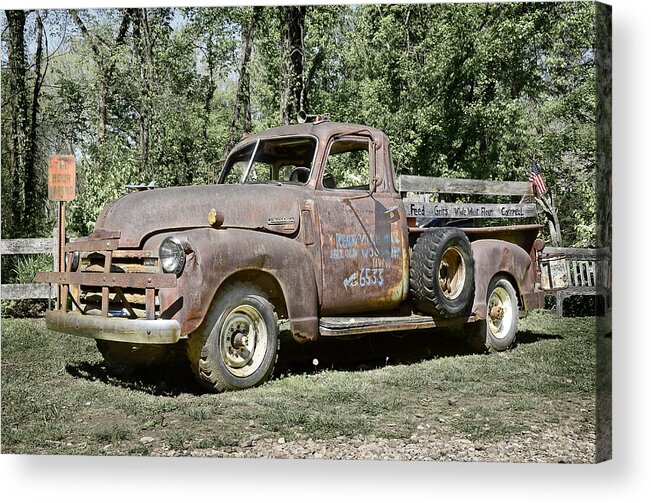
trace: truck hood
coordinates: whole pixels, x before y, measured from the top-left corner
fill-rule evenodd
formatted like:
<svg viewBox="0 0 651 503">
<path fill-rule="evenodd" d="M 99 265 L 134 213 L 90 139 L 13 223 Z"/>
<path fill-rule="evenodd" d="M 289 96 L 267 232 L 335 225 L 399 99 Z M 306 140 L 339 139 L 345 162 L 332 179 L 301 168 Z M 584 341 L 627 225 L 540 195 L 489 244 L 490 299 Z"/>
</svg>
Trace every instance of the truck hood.
<svg viewBox="0 0 651 503">
<path fill-rule="evenodd" d="M 132 193 L 122 197 L 106 206 L 101 213 L 96 223 L 94 234 L 100 235 L 108 233 L 119 232 L 119 247 L 139 247 L 145 238 L 158 232 L 208 226 L 208 214 L 213 207 L 224 217 L 222 228 L 229 227 L 259 229 L 282 234 L 293 234 L 298 230 L 300 210 L 299 202 L 303 191 L 302 187 L 265 184 L 249 184 L 245 185 L 219 185 L 179 187 L 150 190 Z"/>
</svg>

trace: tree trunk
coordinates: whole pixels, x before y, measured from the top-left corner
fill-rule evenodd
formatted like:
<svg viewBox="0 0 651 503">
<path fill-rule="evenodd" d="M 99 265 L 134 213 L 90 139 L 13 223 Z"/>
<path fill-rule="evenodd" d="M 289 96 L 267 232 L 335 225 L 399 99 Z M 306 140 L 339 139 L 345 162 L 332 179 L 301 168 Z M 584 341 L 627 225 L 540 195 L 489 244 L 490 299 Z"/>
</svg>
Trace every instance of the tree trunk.
<svg viewBox="0 0 651 503">
<path fill-rule="evenodd" d="M 284 80 L 281 95 L 281 124 L 289 124 L 291 120 L 295 119 L 299 111 L 304 109 L 303 101 L 305 84 L 304 67 L 305 55 L 304 46 L 306 6 L 289 6 L 282 8 L 283 35 L 286 52 L 286 57 L 284 61 Z"/>
<path fill-rule="evenodd" d="M 309 106 L 309 91 L 314 79 L 315 74 L 321 66 L 324 58 L 324 52 L 320 48 L 314 58 L 311 65 L 307 75 L 304 80 L 304 84 L 302 92 L 302 102 L 303 110 L 310 113 L 326 113 L 323 111 L 311 110 Z"/>
<path fill-rule="evenodd" d="M 138 57 L 140 70 L 140 108 L 139 112 L 140 134 L 141 163 L 141 172 L 147 180 L 142 180 L 148 183 L 153 176 L 150 163 L 150 147 L 152 104 L 151 90 L 154 77 L 153 52 L 147 13 L 147 9 L 138 9 L 136 14 L 138 22 L 134 22 L 134 38 L 135 50 Z"/>
<path fill-rule="evenodd" d="M 552 247 L 563 247 L 563 242 L 560 224 L 555 206 L 550 191 L 535 197 L 536 202 L 540 205 L 544 212 L 549 230 L 551 243 Z"/>
<path fill-rule="evenodd" d="M 107 111 L 107 102 L 109 94 L 109 90 L 110 86 L 108 78 L 104 72 L 100 71 L 100 81 L 98 85 L 97 107 L 98 111 L 97 130 L 97 143 L 99 147 L 104 146 L 106 135 Z"/>
<path fill-rule="evenodd" d="M 8 88 L 9 94 L 7 112 L 10 116 L 9 166 L 11 179 L 10 201 L 6 201 L 6 207 L 12 208 L 12 212 L 3 212 L 4 225 L 3 234 L 8 237 L 15 233 L 16 236 L 22 235 L 21 231 L 24 227 L 21 221 L 24 214 L 23 184 L 26 171 L 26 156 L 28 140 L 29 120 L 26 81 L 27 68 L 25 58 L 25 47 L 24 32 L 26 20 L 26 12 L 6 10 L 9 34 L 8 49 Z"/>
<path fill-rule="evenodd" d="M 249 66 L 255 33 L 256 28 L 262 12 L 262 7 L 256 5 L 253 9 L 252 16 L 247 30 L 242 41 L 242 52 L 239 71 L 239 75 L 236 96 L 231 120 L 229 140 L 226 150 L 226 154 L 233 147 L 238 140 L 241 134 L 251 131 L 252 123 L 250 99 L 250 79 Z"/>
<path fill-rule="evenodd" d="M 35 80 L 32 95 L 29 135 L 25 158 L 25 175 L 24 179 L 25 211 L 23 217 L 23 228 L 33 229 L 38 222 L 39 208 L 42 204 L 37 174 L 38 164 L 38 143 L 37 139 L 39 104 L 40 93 L 44 75 L 42 68 L 43 60 L 43 43 L 44 27 L 40 13 L 36 10 L 37 42 L 34 64 Z"/>
</svg>

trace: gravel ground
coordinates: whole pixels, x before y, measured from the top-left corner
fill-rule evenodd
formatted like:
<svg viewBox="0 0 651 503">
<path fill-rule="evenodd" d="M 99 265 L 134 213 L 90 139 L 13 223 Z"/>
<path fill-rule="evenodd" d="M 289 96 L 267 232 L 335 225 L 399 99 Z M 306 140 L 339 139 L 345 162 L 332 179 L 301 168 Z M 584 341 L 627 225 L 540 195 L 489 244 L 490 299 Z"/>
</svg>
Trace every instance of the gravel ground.
<svg viewBox="0 0 651 503">
<path fill-rule="evenodd" d="M 310 438 L 288 441 L 282 438 L 273 439 L 250 437 L 239 446 L 216 449 L 176 450 L 155 447 L 150 454 L 156 456 L 205 456 L 227 458 L 272 458 L 350 460 L 391 460 L 400 461 L 413 460 L 456 461 L 566 463 L 595 463 L 595 439 L 593 434 L 587 434 L 580 439 L 573 428 L 556 425 L 552 428 L 538 432 L 532 431 L 525 437 L 519 436 L 494 443 L 475 441 L 457 437 L 442 438 L 439 433 L 433 434 L 424 427 L 408 439 L 389 439 L 372 436 L 350 438 L 342 436 L 327 440 L 314 440 Z M 140 440 L 145 442 L 150 440 L 145 437 Z"/>
</svg>

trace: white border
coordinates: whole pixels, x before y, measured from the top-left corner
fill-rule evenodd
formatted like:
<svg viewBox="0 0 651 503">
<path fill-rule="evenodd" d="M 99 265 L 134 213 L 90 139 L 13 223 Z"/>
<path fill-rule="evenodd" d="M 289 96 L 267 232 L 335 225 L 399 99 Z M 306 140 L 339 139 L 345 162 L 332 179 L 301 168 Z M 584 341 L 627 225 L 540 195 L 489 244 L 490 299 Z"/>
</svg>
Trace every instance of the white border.
<svg viewBox="0 0 651 503">
<path fill-rule="evenodd" d="M 649 432 L 651 425 L 649 410 L 649 351 L 651 340 L 645 316 L 648 312 L 649 267 L 646 223 L 634 216 L 647 214 L 645 203 L 649 198 L 649 116 L 649 52 L 651 45 L 647 3 L 640 0 L 611 0 L 613 19 L 614 240 L 614 317 L 613 321 L 614 413 L 614 460 L 597 465 L 514 465 L 493 463 L 377 462 L 329 461 L 120 458 L 0 455 L 0 494 L 19 501 L 45 500 L 58 495 L 70 500 L 107 501 L 157 500 L 198 501 L 194 497 L 222 501 L 239 497 L 261 502 L 284 501 L 400 501 L 417 498 L 428 501 L 439 500 L 524 501 L 528 503 L 556 501 L 639 501 L 638 495 L 651 494 L 649 463 Z M 98 7 L 127 6 L 125 1 L 10 1 L 9 8 Z M 164 1 L 138 0 L 138 6 L 183 5 L 233 5 L 242 2 Z M 325 3 L 285 1 L 284 3 Z"/>
</svg>

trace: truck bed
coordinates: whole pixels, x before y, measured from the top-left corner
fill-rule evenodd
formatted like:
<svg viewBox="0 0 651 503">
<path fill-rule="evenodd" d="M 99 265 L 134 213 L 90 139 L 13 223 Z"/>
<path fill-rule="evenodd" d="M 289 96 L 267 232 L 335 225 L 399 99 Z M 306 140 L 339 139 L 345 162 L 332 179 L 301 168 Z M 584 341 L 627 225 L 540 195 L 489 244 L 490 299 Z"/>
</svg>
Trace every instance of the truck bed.
<svg viewBox="0 0 651 503">
<path fill-rule="evenodd" d="M 543 225 L 539 224 L 521 224 L 517 225 L 496 226 L 488 227 L 460 227 L 461 230 L 465 232 L 471 242 L 480 239 L 494 239 L 503 240 L 518 245 L 527 251 L 531 250 L 534 241 Z M 410 235 L 417 236 L 429 229 L 409 225 L 408 230 Z"/>
</svg>

